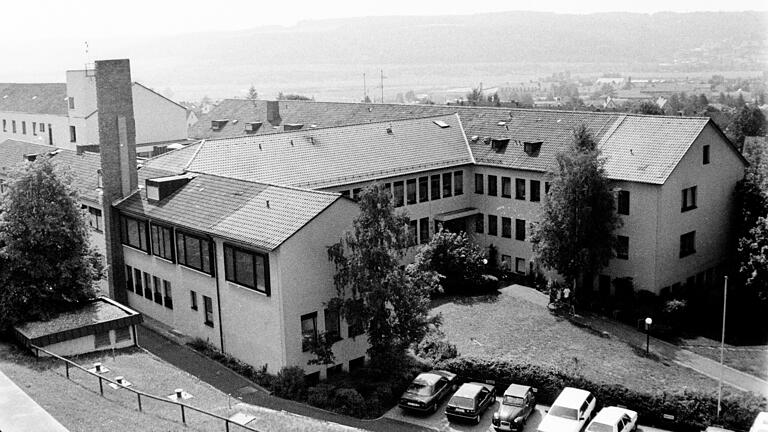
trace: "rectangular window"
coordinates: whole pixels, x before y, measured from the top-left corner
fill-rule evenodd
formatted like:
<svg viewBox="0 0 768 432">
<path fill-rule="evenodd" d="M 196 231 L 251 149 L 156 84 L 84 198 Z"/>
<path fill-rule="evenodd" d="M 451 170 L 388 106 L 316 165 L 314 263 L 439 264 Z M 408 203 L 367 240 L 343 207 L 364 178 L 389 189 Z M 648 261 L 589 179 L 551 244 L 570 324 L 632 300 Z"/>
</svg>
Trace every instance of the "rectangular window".
<svg viewBox="0 0 768 432">
<path fill-rule="evenodd" d="M 173 309 L 172 295 L 172 291 L 171 282 L 166 280 L 163 280 L 164 300 L 164 305 L 166 308 Z"/>
<path fill-rule="evenodd" d="M 313 345 L 317 342 L 317 313 L 313 311 L 313 313 L 302 315 L 301 318 L 302 346 L 302 351 L 305 352 L 309 351 Z"/>
<path fill-rule="evenodd" d="M 530 201 L 535 202 L 539 202 L 540 200 L 540 191 L 541 187 L 540 185 L 540 181 L 536 180 L 530 180 Z"/>
<path fill-rule="evenodd" d="M 526 260 L 523 258 L 516 258 L 515 269 L 516 273 L 521 274 L 526 274 Z"/>
<path fill-rule="evenodd" d="M 141 296 L 144 292 L 142 282 L 142 272 L 138 269 L 134 268 L 134 273 L 135 293 Z"/>
<path fill-rule="evenodd" d="M 44 123 L 40 123 L 40 132 L 45 132 L 45 125 Z"/>
<path fill-rule="evenodd" d="M 414 245 L 418 244 L 418 220 L 414 219 L 409 221 L 409 230 L 410 246 L 414 246 Z"/>
<path fill-rule="evenodd" d="M 619 190 L 617 197 L 617 213 L 623 215 L 630 215 L 630 192 L 625 190 Z"/>
<path fill-rule="evenodd" d="M 3 128 L 3 132 L 7 132 L 7 121 L 8 120 L 4 119 L 2 121 Z"/>
<path fill-rule="evenodd" d="M 102 212 L 100 209 L 92 207 L 88 207 L 88 218 L 89 226 L 93 229 L 98 232 L 103 232 L 103 219 Z"/>
<path fill-rule="evenodd" d="M 526 237 L 526 221 L 521 219 L 516 219 L 515 222 L 515 238 L 516 240 L 525 241 Z"/>
<path fill-rule="evenodd" d="M 22 134 L 26 134 L 26 122 L 24 121 L 21 122 L 22 128 Z"/>
<path fill-rule="evenodd" d="M 429 200 L 429 178 L 425 176 L 418 179 L 418 188 L 419 202 L 425 202 Z"/>
<path fill-rule="evenodd" d="M 212 327 L 214 326 L 214 320 L 213 322 L 214 317 L 212 301 L 211 297 L 203 296 L 204 306 L 205 325 Z"/>
<path fill-rule="evenodd" d="M 696 208 L 696 186 L 693 186 L 682 190 L 681 211 L 682 212 L 688 211 Z"/>
<path fill-rule="evenodd" d="M 176 257 L 179 264 L 213 275 L 212 259 L 213 255 L 212 243 L 208 240 L 188 233 L 176 231 Z"/>
<path fill-rule="evenodd" d="M 162 287 L 160 278 L 156 276 L 153 276 L 154 296 L 154 302 L 162 305 L 162 292 L 161 294 Z"/>
<path fill-rule="evenodd" d="M 351 190 L 345 190 L 340 192 L 343 197 L 350 198 L 351 198 L 350 191 Z"/>
<path fill-rule="evenodd" d="M 225 267 L 225 276 L 226 280 L 255 290 L 270 296 L 269 269 L 269 260 L 268 255 L 260 253 L 249 251 L 226 244 L 224 245 Z"/>
<path fill-rule="evenodd" d="M 453 178 L 454 184 L 454 195 L 458 196 L 463 194 L 463 171 L 455 171 L 454 174 Z"/>
<path fill-rule="evenodd" d="M 16 133 L 17 131 L 16 125 L 16 121 L 14 120 L 12 120 L 12 133 Z"/>
<path fill-rule="evenodd" d="M 174 261 L 173 233 L 171 228 L 155 225 L 153 222 L 150 227 L 152 250 L 153 255 L 166 259 L 170 261 Z"/>
<path fill-rule="evenodd" d="M 498 225 L 497 216 L 488 214 L 488 234 L 494 236 L 498 235 Z"/>
<path fill-rule="evenodd" d="M 130 327 L 121 327 L 123 328 L 119 328 L 115 329 L 115 343 L 119 342 L 126 341 L 131 339 Z"/>
<path fill-rule="evenodd" d="M 125 272 L 126 286 L 127 290 L 133 292 L 134 290 L 133 274 L 133 270 L 131 266 L 126 265 L 125 268 Z"/>
<path fill-rule="evenodd" d="M 425 244 L 429 242 L 429 218 L 423 218 L 419 220 L 419 238 L 421 244 Z"/>
<path fill-rule="evenodd" d="M 394 197 L 394 207 L 400 207 L 404 205 L 404 181 L 397 181 L 393 183 Z"/>
<path fill-rule="evenodd" d="M 123 215 L 121 217 L 121 235 L 122 243 L 148 253 L 149 251 L 147 235 L 147 223 L 148 222 Z"/>
<path fill-rule="evenodd" d="M 545 195 L 549 193 L 550 189 L 550 182 L 545 182 Z"/>
<path fill-rule="evenodd" d="M 703 148 L 703 154 L 702 152 L 703 160 L 703 164 L 706 165 L 710 163 L 710 145 L 704 145 Z"/>
<path fill-rule="evenodd" d="M 629 237 L 618 235 L 617 238 L 616 254 L 616 258 L 621 259 L 628 260 L 629 241 Z"/>
<path fill-rule="evenodd" d="M 693 254 L 696 252 L 695 247 L 695 230 L 687 233 L 680 236 L 680 249 L 679 256 L 682 258 Z"/>
<path fill-rule="evenodd" d="M 95 333 L 95 348 L 100 348 L 107 347 L 111 345 L 110 334 L 109 330 L 101 332 Z"/>
<path fill-rule="evenodd" d="M 358 201 L 360 198 L 360 194 L 362 190 L 362 188 L 354 188 L 352 191 L 352 199 L 356 201 Z"/>
<path fill-rule="evenodd" d="M 360 335 L 364 334 L 364 330 L 363 323 L 359 320 L 348 322 L 348 336 L 353 338 Z M 351 316 L 348 320 L 352 320 Z"/>
<path fill-rule="evenodd" d="M 441 195 L 440 182 L 440 175 L 430 175 L 431 200 L 436 200 L 440 199 Z"/>
<path fill-rule="evenodd" d="M 70 141 L 71 143 L 75 143 L 77 140 L 76 127 L 71 125 L 69 127 L 70 137 Z"/>
<path fill-rule="evenodd" d="M 444 198 L 452 196 L 452 173 L 443 173 L 442 176 L 442 197 Z"/>
<path fill-rule="evenodd" d="M 488 175 L 488 195 L 491 196 L 497 196 L 497 177 L 494 175 Z"/>
<path fill-rule="evenodd" d="M 194 291 L 190 291 L 190 307 L 191 309 L 196 311 L 198 310 L 198 306 L 197 293 Z"/>
<path fill-rule="evenodd" d="M 501 177 L 501 196 L 505 198 L 511 198 L 511 178 L 509 177 Z"/>
<path fill-rule="evenodd" d="M 483 194 L 484 192 L 484 182 L 483 175 L 481 174 L 475 174 L 475 193 L 478 194 Z"/>
<path fill-rule="evenodd" d="M 478 233 L 484 233 L 484 225 L 485 217 L 483 214 L 479 214 L 475 216 L 475 232 Z"/>
<path fill-rule="evenodd" d="M 511 271 L 512 269 L 512 257 L 508 255 L 502 255 L 501 258 L 501 269 L 505 271 Z"/>
<path fill-rule="evenodd" d="M 69 98 L 68 96 L 68 103 L 69 109 L 75 109 L 74 97 L 70 96 Z"/>
<path fill-rule="evenodd" d="M 526 198 L 526 183 L 525 179 L 521 179 L 517 178 L 515 180 L 515 185 L 516 189 L 515 198 L 518 200 L 525 200 Z"/>
<path fill-rule="evenodd" d="M 416 204 L 417 200 L 416 179 L 410 179 L 406 181 L 407 204 L 411 205 Z"/>
<path fill-rule="evenodd" d="M 325 334 L 326 340 L 333 342 L 341 340 L 340 329 L 340 317 L 338 311 L 332 311 L 328 309 L 324 309 L 325 327 Z"/>
<path fill-rule="evenodd" d="M 143 272 L 144 286 L 144 295 L 146 299 L 152 300 L 153 298 L 152 285 L 152 279 L 150 274 L 145 272 Z"/>
<path fill-rule="evenodd" d="M 32 122 L 32 131 L 33 135 L 37 136 L 37 124 L 36 122 Z"/>
<path fill-rule="evenodd" d="M 391 183 L 385 183 L 384 186 L 384 191 L 391 196 L 392 196 L 392 187 Z"/>
<path fill-rule="evenodd" d="M 501 217 L 501 221 L 502 227 L 501 236 L 507 238 L 511 238 L 512 234 L 512 231 L 511 218 L 507 217 Z"/>
</svg>

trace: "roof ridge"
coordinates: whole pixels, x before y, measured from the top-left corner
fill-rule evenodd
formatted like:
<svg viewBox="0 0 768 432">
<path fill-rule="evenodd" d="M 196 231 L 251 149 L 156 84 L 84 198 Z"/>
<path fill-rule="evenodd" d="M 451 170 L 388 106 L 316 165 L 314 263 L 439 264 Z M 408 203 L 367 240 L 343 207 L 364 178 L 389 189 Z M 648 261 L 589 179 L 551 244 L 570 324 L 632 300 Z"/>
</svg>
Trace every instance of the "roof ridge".
<svg viewBox="0 0 768 432">
<path fill-rule="evenodd" d="M 224 175 L 207 173 L 205 172 L 189 170 L 185 170 L 185 173 L 190 173 L 200 175 L 232 180 L 245 183 L 292 190 L 303 192 L 309 192 L 313 194 L 332 196 L 341 196 L 341 194 L 337 192 L 329 192 L 313 189 L 294 186 L 262 181 L 250 180 Z"/>
<path fill-rule="evenodd" d="M 203 140 L 201 140 L 198 146 L 198 147 L 188 161 L 184 166 L 183 171 L 187 171 L 203 147 L 206 141 L 204 138 Z"/>
</svg>

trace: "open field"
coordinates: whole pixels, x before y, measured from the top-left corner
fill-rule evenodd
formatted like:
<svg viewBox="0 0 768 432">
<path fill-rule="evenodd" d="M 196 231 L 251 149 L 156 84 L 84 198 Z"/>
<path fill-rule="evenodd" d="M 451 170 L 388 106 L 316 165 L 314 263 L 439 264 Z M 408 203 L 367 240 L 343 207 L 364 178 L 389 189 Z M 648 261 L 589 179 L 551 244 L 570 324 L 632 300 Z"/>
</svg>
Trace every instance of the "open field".
<svg viewBox="0 0 768 432">
<path fill-rule="evenodd" d="M 470 298 L 455 298 L 437 301 L 432 312 L 443 314 L 443 328 L 449 340 L 457 345 L 460 354 L 544 365 L 579 372 L 589 379 L 599 382 L 621 384 L 629 388 L 648 391 L 675 391 L 687 388 L 711 392 L 717 392 L 717 381 L 674 363 L 661 361 L 641 355 L 640 350 L 612 337 L 605 338 L 587 329 L 578 327 L 564 319 L 550 314 L 546 307 L 547 298 L 535 290 L 517 286 L 503 288 L 500 294 Z"/>
</svg>

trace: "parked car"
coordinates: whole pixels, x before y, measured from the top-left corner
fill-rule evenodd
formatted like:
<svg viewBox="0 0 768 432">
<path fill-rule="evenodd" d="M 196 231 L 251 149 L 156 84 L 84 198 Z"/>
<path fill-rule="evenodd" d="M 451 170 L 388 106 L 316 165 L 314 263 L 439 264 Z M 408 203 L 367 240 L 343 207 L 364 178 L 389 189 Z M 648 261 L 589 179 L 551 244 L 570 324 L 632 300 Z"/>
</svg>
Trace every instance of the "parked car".
<svg viewBox="0 0 768 432">
<path fill-rule="evenodd" d="M 535 409 L 535 389 L 529 386 L 525 386 L 516 384 L 512 384 L 504 391 L 502 402 L 497 411 L 493 414 L 492 425 L 496 431 L 522 431 L 529 416 Z"/>
<path fill-rule="evenodd" d="M 760 412 L 755 419 L 751 428 L 749 432 L 768 432 L 768 412 Z"/>
<path fill-rule="evenodd" d="M 637 412 L 628 409 L 617 407 L 605 407 L 599 411 L 587 428 L 586 432 L 634 432 L 637 427 Z"/>
<path fill-rule="evenodd" d="M 585 390 L 570 387 L 566 387 L 557 398 L 538 427 L 538 432 L 580 432 L 587 423 L 594 413 L 596 405 L 596 399 L 591 393 Z"/>
<path fill-rule="evenodd" d="M 428 372 L 419 374 L 412 382 L 400 399 L 398 404 L 402 409 L 421 412 L 435 412 L 442 400 L 455 390 L 458 384 L 457 375 L 448 371 L 438 370 Z"/>
<path fill-rule="evenodd" d="M 489 384 L 474 382 L 470 382 L 462 385 L 450 399 L 446 408 L 445 413 L 449 421 L 462 420 L 470 420 L 479 424 L 483 412 L 495 402 L 495 389 L 493 385 Z"/>
</svg>

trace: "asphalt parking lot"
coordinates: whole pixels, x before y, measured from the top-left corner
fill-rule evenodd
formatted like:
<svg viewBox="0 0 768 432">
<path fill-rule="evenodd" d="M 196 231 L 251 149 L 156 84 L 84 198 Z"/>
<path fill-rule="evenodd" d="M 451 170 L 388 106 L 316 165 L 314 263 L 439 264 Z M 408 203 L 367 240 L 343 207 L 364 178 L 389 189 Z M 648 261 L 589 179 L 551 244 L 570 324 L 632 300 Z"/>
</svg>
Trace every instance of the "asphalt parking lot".
<svg viewBox="0 0 768 432">
<path fill-rule="evenodd" d="M 436 431 L 445 432 L 457 431 L 464 432 L 481 432 L 495 431 L 492 427 L 491 422 L 493 414 L 498 408 L 501 400 L 498 396 L 495 403 L 485 411 L 479 424 L 475 425 L 470 423 L 455 423 L 449 422 L 444 413 L 445 407 L 449 398 L 443 401 L 436 413 L 432 414 L 424 414 L 405 412 L 397 406 L 386 413 L 384 417 L 416 425 Z M 538 426 L 549 408 L 549 406 L 541 405 L 536 405 L 536 411 L 532 413 L 528 420 L 523 432 L 536 432 Z M 637 432 L 668 432 L 660 429 L 644 426 L 638 426 Z"/>
</svg>

